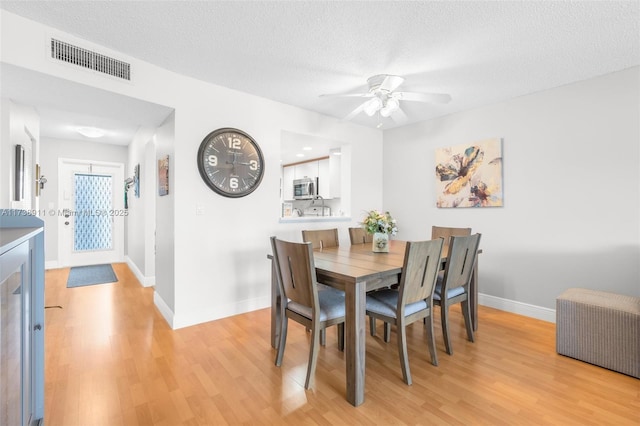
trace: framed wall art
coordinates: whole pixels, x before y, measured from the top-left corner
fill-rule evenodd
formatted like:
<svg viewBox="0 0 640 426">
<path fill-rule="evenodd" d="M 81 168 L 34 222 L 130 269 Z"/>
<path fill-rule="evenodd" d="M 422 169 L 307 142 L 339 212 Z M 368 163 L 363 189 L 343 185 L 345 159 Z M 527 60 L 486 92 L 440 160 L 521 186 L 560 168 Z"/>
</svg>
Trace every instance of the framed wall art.
<svg viewBox="0 0 640 426">
<path fill-rule="evenodd" d="M 472 143 L 437 149 L 435 153 L 436 191 L 436 205 L 440 208 L 495 207 L 503 207 L 502 139 L 495 138 Z"/>
<path fill-rule="evenodd" d="M 15 148 L 14 181 L 14 201 L 22 201 L 24 197 L 25 191 L 24 183 L 25 175 L 25 150 L 23 146 L 18 144 Z"/>
<path fill-rule="evenodd" d="M 166 155 L 158 160 L 158 190 L 159 196 L 164 196 L 169 194 L 169 155 Z"/>
</svg>

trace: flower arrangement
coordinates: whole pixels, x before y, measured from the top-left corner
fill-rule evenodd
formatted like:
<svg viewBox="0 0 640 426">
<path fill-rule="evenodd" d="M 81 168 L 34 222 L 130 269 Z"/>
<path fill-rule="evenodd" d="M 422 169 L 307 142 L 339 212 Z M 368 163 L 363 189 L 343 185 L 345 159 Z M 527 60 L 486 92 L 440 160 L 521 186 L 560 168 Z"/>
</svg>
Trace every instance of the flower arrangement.
<svg viewBox="0 0 640 426">
<path fill-rule="evenodd" d="M 392 235 L 396 235 L 397 231 L 396 220 L 391 216 L 389 212 L 382 213 L 376 210 L 370 210 L 361 224 L 368 234 L 383 233 Z"/>
</svg>

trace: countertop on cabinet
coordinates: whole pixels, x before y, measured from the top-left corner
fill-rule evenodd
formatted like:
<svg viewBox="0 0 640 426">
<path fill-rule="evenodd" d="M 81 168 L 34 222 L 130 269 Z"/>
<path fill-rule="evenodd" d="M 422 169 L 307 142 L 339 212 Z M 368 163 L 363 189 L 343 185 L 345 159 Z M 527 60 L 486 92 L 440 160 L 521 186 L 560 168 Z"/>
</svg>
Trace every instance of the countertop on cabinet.
<svg viewBox="0 0 640 426">
<path fill-rule="evenodd" d="M 328 222 L 351 222 L 352 218 L 349 216 L 303 216 L 295 217 L 282 217 L 279 219 L 279 223 L 295 223 Z"/>
</svg>

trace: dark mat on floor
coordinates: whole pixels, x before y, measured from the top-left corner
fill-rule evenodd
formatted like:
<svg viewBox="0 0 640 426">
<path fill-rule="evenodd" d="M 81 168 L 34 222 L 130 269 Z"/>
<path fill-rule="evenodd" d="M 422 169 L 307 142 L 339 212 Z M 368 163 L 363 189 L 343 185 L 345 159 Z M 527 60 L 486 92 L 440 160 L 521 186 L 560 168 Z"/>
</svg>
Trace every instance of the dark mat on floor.
<svg viewBox="0 0 640 426">
<path fill-rule="evenodd" d="M 117 277 L 110 264 L 106 264 L 102 265 L 95 265 L 76 267 L 71 268 L 67 282 L 67 288 L 85 286 L 106 283 L 118 282 Z"/>
</svg>

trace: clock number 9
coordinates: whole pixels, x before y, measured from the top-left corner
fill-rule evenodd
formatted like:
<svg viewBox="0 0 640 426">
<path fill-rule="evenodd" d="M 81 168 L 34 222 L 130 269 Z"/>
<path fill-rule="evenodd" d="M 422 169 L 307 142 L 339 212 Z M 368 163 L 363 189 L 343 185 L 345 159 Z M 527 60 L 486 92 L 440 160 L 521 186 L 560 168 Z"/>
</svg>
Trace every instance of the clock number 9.
<svg viewBox="0 0 640 426">
<path fill-rule="evenodd" d="M 218 162 L 217 156 L 213 155 L 209 155 L 208 158 L 208 165 L 212 167 L 213 167 L 217 166 Z"/>
<path fill-rule="evenodd" d="M 250 169 L 254 171 L 258 169 L 258 162 L 255 160 L 250 160 Z"/>
<path fill-rule="evenodd" d="M 236 138 L 233 138 L 229 137 L 228 140 L 230 149 L 241 149 L 241 143 L 240 139 Z"/>
<path fill-rule="evenodd" d="M 233 177 L 235 178 L 230 178 L 229 185 L 230 188 L 233 189 L 237 189 L 239 184 L 238 178 Z"/>
</svg>

